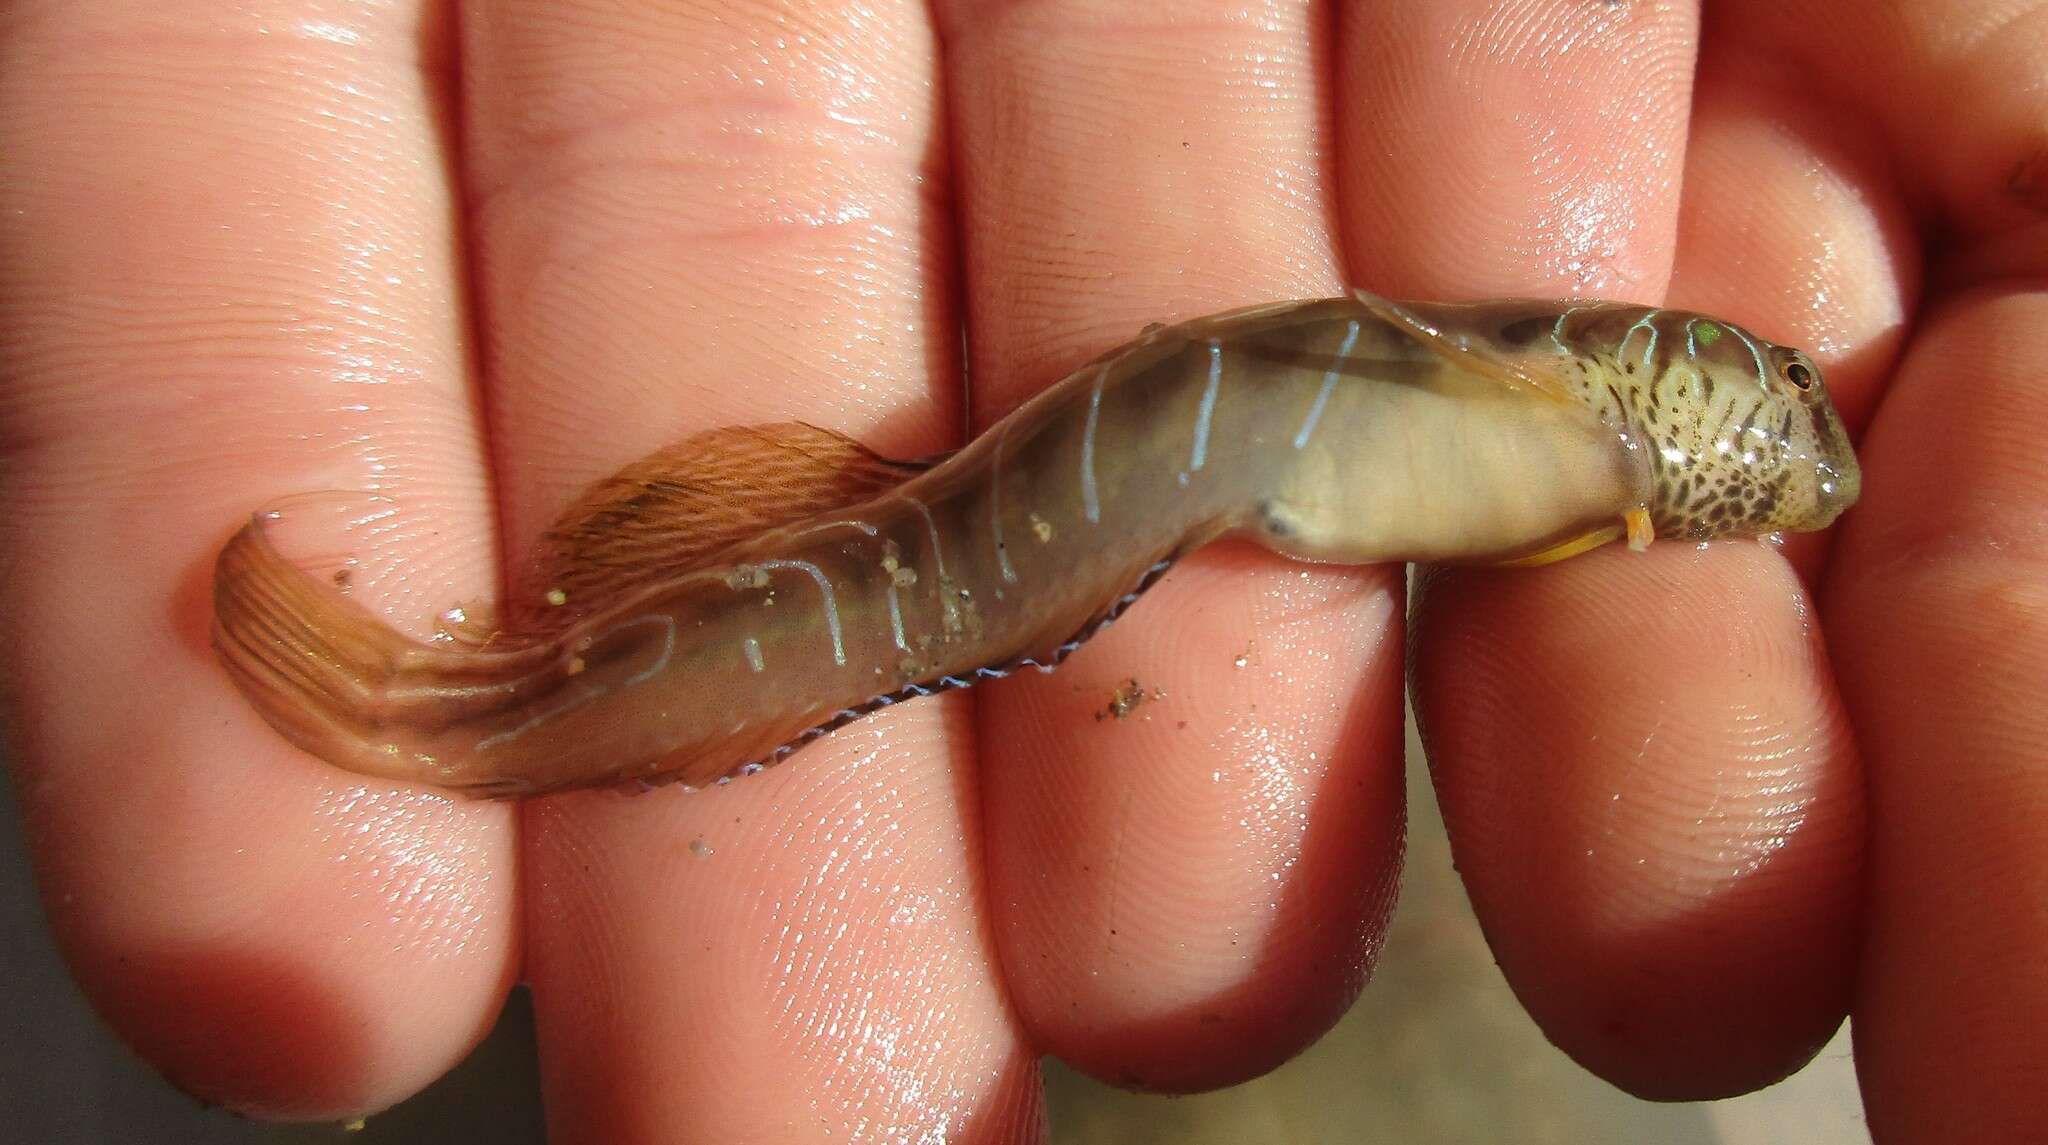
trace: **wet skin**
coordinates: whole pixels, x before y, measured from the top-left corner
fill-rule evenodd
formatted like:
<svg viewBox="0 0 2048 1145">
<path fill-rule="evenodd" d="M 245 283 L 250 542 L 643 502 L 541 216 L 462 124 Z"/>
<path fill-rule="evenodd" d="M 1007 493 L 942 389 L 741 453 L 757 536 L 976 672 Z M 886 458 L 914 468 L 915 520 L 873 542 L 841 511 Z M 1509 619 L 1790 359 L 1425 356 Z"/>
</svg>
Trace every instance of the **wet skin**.
<svg viewBox="0 0 2048 1145">
<path fill-rule="evenodd" d="M 2006 4 L 1719 4 L 1704 29 L 1687 5 L 1561 4 L 1495 20 L 1474 5 L 1176 8 L 1169 20 L 1078 5 L 505 6 L 331 10 L 280 0 L 258 13 L 110 2 L 10 8 L 0 80 L 0 351 L 7 726 L 52 925 L 93 1002 L 154 1064 L 205 1098 L 272 1115 L 333 1116 L 395 1102 L 446 1070 L 485 1028 L 514 977 L 534 984 L 552 1129 L 560 1140 L 1029 1136 L 1041 1050 L 1128 1083 L 1194 1089 L 1270 1069 L 1326 1029 L 1367 975 L 1397 882 L 1404 652 L 1462 873 L 1506 977 L 1557 1044 L 1630 1091 L 1669 1098 L 1744 1092 L 1796 1068 L 1852 1010 L 1871 1127 L 1880 1140 L 2025 1139 L 2043 1115 L 2048 779 L 2040 448 L 2048 423 L 2040 16 Z M 278 740 L 221 673 L 206 639 L 209 569 L 233 522 L 280 491 L 378 488 L 407 507 L 360 538 L 350 592 L 417 638 L 448 601 L 482 600 L 586 483 L 696 429 L 804 418 L 908 458 L 950 448 L 1147 323 L 1356 285 L 1401 298 L 1609 296 L 1707 311 L 1812 352 L 1860 440 L 1864 496 L 1829 542 L 1611 548 L 1544 569 L 1442 573 L 1405 604 L 1394 574 L 1313 570 L 1235 545 L 1181 563 L 1144 601 L 1160 626 L 1119 625 L 1045 683 L 891 709 L 805 750 L 824 755 L 702 798 L 581 794 L 510 808 L 347 779 Z M 1124 721 L 1093 719 L 1126 678 L 1167 693 Z"/>
</svg>

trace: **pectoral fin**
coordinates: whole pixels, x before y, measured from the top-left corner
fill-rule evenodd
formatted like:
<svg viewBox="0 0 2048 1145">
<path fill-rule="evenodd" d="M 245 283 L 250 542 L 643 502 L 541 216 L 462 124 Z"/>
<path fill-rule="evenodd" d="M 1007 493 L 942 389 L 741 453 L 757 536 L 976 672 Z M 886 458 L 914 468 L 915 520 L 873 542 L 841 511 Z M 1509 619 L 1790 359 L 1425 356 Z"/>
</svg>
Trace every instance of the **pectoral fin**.
<svg viewBox="0 0 2048 1145">
<path fill-rule="evenodd" d="M 1555 563 L 1605 545 L 1621 537 L 1625 531 L 1623 526 L 1615 525 L 1601 528 L 1557 543 L 1537 552 L 1501 562 L 1501 567 L 1530 568 Z"/>
<path fill-rule="evenodd" d="M 1647 509 L 1638 506 L 1624 513 L 1625 530 L 1628 546 L 1632 551 L 1640 552 L 1646 550 L 1655 538 L 1655 528 L 1654 523 Z"/>
<path fill-rule="evenodd" d="M 1631 551 L 1641 552 L 1654 540 L 1654 525 L 1647 509 L 1636 507 L 1622 514 L 1622 524 L 1602 527 L 1557 543 L 1539 551 L 1500 563 L 1504 567 L 1536 567 L 1561 561 L 1625 537 Z"/>
</svg>

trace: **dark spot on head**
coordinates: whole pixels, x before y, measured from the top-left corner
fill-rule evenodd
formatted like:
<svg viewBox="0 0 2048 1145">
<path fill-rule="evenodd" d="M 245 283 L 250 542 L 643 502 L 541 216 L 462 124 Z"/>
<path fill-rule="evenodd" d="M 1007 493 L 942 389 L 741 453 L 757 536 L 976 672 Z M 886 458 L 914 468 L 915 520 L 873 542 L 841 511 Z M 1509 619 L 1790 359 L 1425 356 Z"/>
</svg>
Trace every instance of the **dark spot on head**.
<svg viewBox="0 0 2048 1145">
<path fill-rule="evenodd" d="M 1807 408 L 1815 444 L 1820 445 L 1828 440 L 1826 412 L 1824 405 L 1818 403 Z"/>
</svg>

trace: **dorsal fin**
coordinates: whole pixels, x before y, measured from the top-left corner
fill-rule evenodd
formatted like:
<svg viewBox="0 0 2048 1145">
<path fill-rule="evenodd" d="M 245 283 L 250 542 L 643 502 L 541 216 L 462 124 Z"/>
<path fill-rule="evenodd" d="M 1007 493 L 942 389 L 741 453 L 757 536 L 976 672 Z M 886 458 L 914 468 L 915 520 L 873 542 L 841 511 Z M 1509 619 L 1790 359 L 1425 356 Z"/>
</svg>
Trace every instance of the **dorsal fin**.
<svg viewBox="0 0 2048 1145">
<path fill-rule="evenodd" d="M 1352 297 L 1377 316 L 1400 328 L 1424 346 L 1459 369 L 1567 405 L 1576 405 L 1563 370 L 1571 359 L 1563 355 L 1506 354 L 1489 336 L 1452 328 L 1452 317 L 1461 307 L 1397 302 L 1354 287 Z"/>
<path fill-rule="evenodd" d="M 723 427 L 692 435 L 632 464 L 589 487 L 544 534 L 534 583 L 549 605 L 521 608 L 515 626 L 524 631 L 551 628 L 646 584 L 708 563 L 721 551 L 772 528 L 865 501 L 932 467 L 930 461 L 898 461 L 884 458 L 844 435 L 801 422 Z"/>
</svg>

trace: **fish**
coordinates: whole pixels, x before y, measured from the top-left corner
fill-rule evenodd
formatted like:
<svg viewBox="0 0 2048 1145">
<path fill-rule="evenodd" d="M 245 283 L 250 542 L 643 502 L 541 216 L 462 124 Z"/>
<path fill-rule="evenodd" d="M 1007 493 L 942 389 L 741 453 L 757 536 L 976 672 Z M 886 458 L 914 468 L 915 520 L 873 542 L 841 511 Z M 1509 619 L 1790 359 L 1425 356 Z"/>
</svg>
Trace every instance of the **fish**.
<svg viewBox="0 0 2048 1145">
<path fill-rule="evenodd" d="M 260 716 L 297 747 L 354 774 L 482 798 L 519 798 L 588 787 L 707 786 L 760 770 L 866 713 L 1030 668 L 1050 671 L 1123 613 L 1183 555 L 1229 536 L 1305 562 L 1543 566 L 1619 540 L 1638 551 L 1660 538 L 1692 541 L 1824 529 L 1857 500 L 1861 479 L 1852 443 L 1810 356 L 1695 312 L 1597 300 L 1393 301 L 1361 290 L 1339 297 L 1269 303 L 1148 330 L 1038 393 L 957 452 L 909 461 L 883 457 L 846 436 L 801 422 L 726 428 L 691 436 L 595 484 L 547 531 L 534 562 L 538 598 L 512 601 L 495 629 L 424 642 L 407 637 L 283 554 L 270 534 L 280 510 L 260 511 L 225 544 L 215 565 L 212 638 L 225 671 Z"/>
</svg>

